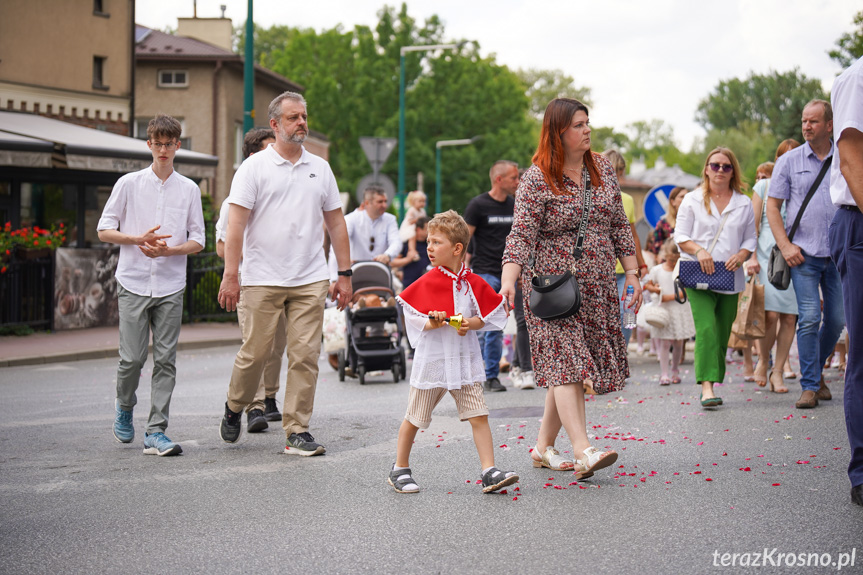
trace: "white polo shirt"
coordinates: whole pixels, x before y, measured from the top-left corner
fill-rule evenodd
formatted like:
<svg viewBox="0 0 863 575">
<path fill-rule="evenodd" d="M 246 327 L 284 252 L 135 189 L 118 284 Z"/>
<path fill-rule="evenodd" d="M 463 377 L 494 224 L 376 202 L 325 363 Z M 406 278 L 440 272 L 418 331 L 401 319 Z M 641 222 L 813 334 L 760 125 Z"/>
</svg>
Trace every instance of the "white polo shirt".
<svg viewBox="0 0 863 575">
<path fill-rule="evenodd" d="M 754 214 L 751 200 L 741 193 L 735 190 L 724 212 L 720 213 L 715 203 L 711 199 L 711 213 L 708 214 L 703 202 L 703 190 L 699 188 L 685 195 L 678 212 L 674 234 L 675 243 L 679 244 L 691 240 L 708 251 L 718 230 L 725 212 L 729 214 L 713 249 L 711 255 L 715 262 L 725 262 L 743 248 L 754 252 L 757 247 Z M 738 293 L 745 288 L 745 273 L 741 266 L 735 273 L 735 291 L 717 293 Z M 697 260 L 695 256 L 685 253 L 681 249 L 681 260 Z"/>
<path fill-rule="evenodd" d="M 860 58 L 837 78 L 834 83 L 831 95 L 832 105 L 834 114 L 833 123 L 836 142 L 840 141 L 844 130 L 850 128 L 863 132 L 863 58 Z M 830 173 L 830 192 L 832 203 L 838 207 L 845 205 L 856 205 L 847 183 L 841 173 L 839 149 L 835 145 L 833 160 Z"/>
<path fill-rule="evenodd" d="M 172 236 L 164 241 L 171 247 L 183 244 L 189 239 L 205 246 L 204 227 L 200 189 L 193 181 L 174 171 L 163 184 L 151 167 L 125 175 L 117 181 L 107 202 L 97 226 L 98 231 L 113 229 L 129 235 L 141 235 L 157 225 L 162 226 L 155 233 Z M 176 293 L 186 287 L 186 255 L 150 258 L 142 253 L 137 245 L 120 245 L 120 255 L 115 277 L 124 288 L 137 295 L 149 297 L 162 297 Z"/>
<path fill-rule="evenodd" d="M 294 287 L 328 279 L 328 271 L 323 249 L 324 229 L 323 212 L 341 208 L 342 204 L 334 176 L 328 162 L 304 150 L 295 165 L 282 157 L 272 145 L 246 159 L 234 175 L 228 202 L 251 210 L 244 237 L 242 269 L 243 286 L 271 286 Z"/>
</svg>

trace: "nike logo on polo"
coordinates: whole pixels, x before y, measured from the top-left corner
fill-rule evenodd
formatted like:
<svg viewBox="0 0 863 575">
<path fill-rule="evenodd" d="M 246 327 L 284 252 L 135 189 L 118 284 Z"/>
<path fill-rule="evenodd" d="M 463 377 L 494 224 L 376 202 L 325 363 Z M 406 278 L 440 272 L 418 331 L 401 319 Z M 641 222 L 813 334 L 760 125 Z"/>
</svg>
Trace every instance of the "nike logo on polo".
<svg viewBox="0 0 863 575">
<path fill-rule="evenodd" d="M 313 173 L 308 176 L 311 178 L 315 178 L 316 176 L 317 175 Z"/>
</svg>

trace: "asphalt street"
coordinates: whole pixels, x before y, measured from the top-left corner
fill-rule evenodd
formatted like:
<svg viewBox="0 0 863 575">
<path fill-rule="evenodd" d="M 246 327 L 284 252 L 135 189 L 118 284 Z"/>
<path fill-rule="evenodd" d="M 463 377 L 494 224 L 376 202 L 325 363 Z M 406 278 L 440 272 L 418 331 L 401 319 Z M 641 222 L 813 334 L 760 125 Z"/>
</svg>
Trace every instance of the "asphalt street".
<svg viewBox="0 0 863 575">
<path fill-rule="evenodd" d="M 180 351 L 168 435 L 184 447 L 181 457 L 142 456 L 143 431 L 149 406 L 149 366 L 145 369 L 134 419 L 137 436 L 133 444 L 121 445 L 111 436 L 116 360 L 104 359 L 0 369 L 0 480 L 2 531 L 0 573 L 626 573 L 647 570 L 654 573 L 759 572 L 763 573 L 863 572 L 863 508 L 851 505 L 846 468 L 849 458 L 842 406 L 842 378 L 835 369 L 827 372 L 834 399 L 810 411 L 794 410 L 800 384 L 789 380 L 790 394 L 777 396 L 742 380 L 739 366 L 730 366 L 725 386 L 716 388 L 726 405 L 714 410 L 701 409 L 689 362 L 683 384 L 660 388 L 654 358 L 631 357 L 633 377 L 624 392 L 590 398 L 586 411 L 595 446 L 619 450 L 619 463 L 578 484 L 571 474 L 532 468 L 528 452 L 539 428 L 544 390 L 511 390 L 487 395 L 499 468 L 518 471 L 522 481 L 502 494 L 484 495 L 476 484 L 480 470 L 468 423 L 459 422 L 453 402 L 447 397 L 438 409 L 431 428 L 418 436 L 411 464 L 422 491 L 414 495 L 398 495 L 385 482 L 394 457 L 397 430 L 407 402 L 408 384 L 393 384 L 389 372 L 361 386 L 356 379 L 341 382 L 323 359 L 311 432 L 328 450 L 325 456 L 308 458 L 283 455 L 284 434 L 278 423 L 231 446 L 220 441 L 218 428 L 236 347 Z M 562 452 L 570 449 L 565 437 L 558 442 Z"/>
</svg>

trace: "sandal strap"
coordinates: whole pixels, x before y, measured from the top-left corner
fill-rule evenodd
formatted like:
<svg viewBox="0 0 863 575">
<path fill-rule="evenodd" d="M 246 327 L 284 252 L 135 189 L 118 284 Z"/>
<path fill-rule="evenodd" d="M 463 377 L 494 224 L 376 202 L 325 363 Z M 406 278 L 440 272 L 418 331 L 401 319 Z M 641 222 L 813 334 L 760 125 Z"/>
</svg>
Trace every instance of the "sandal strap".
<svg viewBox="0 0 863 575">
<path fill-rule="evenodd" d="M 573 463 L 572 460 L 566 458 L 560 455 L 556 449 L 550 446 L 549 445 L 542 454 L 542 460 L 554 469 L 561 469 L 564 463 Z"/>
<path fill-rule="evenodd" d="M 414 484 L 417 485 L 417 482 L 413 479 L 411 470 L 409 467 L 404 469 L 396 470 L 391 471 L 391 478 L 395 487 L 402 488 L 410 484 Z"/>
</svg>

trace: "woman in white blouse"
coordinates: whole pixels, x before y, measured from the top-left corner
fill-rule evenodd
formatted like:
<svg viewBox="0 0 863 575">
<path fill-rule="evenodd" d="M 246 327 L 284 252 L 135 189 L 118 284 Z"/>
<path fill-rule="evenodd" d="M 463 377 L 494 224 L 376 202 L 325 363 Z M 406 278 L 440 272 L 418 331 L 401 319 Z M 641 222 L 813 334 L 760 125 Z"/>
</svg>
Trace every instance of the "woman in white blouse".
<svg viewBox="0 0 863 575">
<path fill-rule="evenodd" d="M 709 152 L 704 166 L 702 186 L 685 196 L 678 213 L 674 237 L 680 249 L 682 261 L 697 260 L 704 274 L 713 274 L 717 262 L 723 262 L 726 269 L 734 272 L 734 291 L 724 292 L 686 288 L 691 307 L 696 330 L 695 367 L 696 382 L 702 386 L 701 404 L 706 407 L 714 407 L 722 404 L 722 399 L 714 394 L 713 383 L 721 383 L 725 375 L 725 351 L 737 310 L 738 293 L 744 290 L 745 278 L 742 265 L 756 248 L 757 239 L 751 201 L 740 192 L 743 183 L 739 163 L 731 150 L 719 147 Z M 722 220 L 727 212 L 728 216 L 718 236 Z M 708 251 L 716 236 L 717 240 L 712 251 Z M 749 269 L 756 274 L 758 269 L 756 264 Z"/>
</svg>

